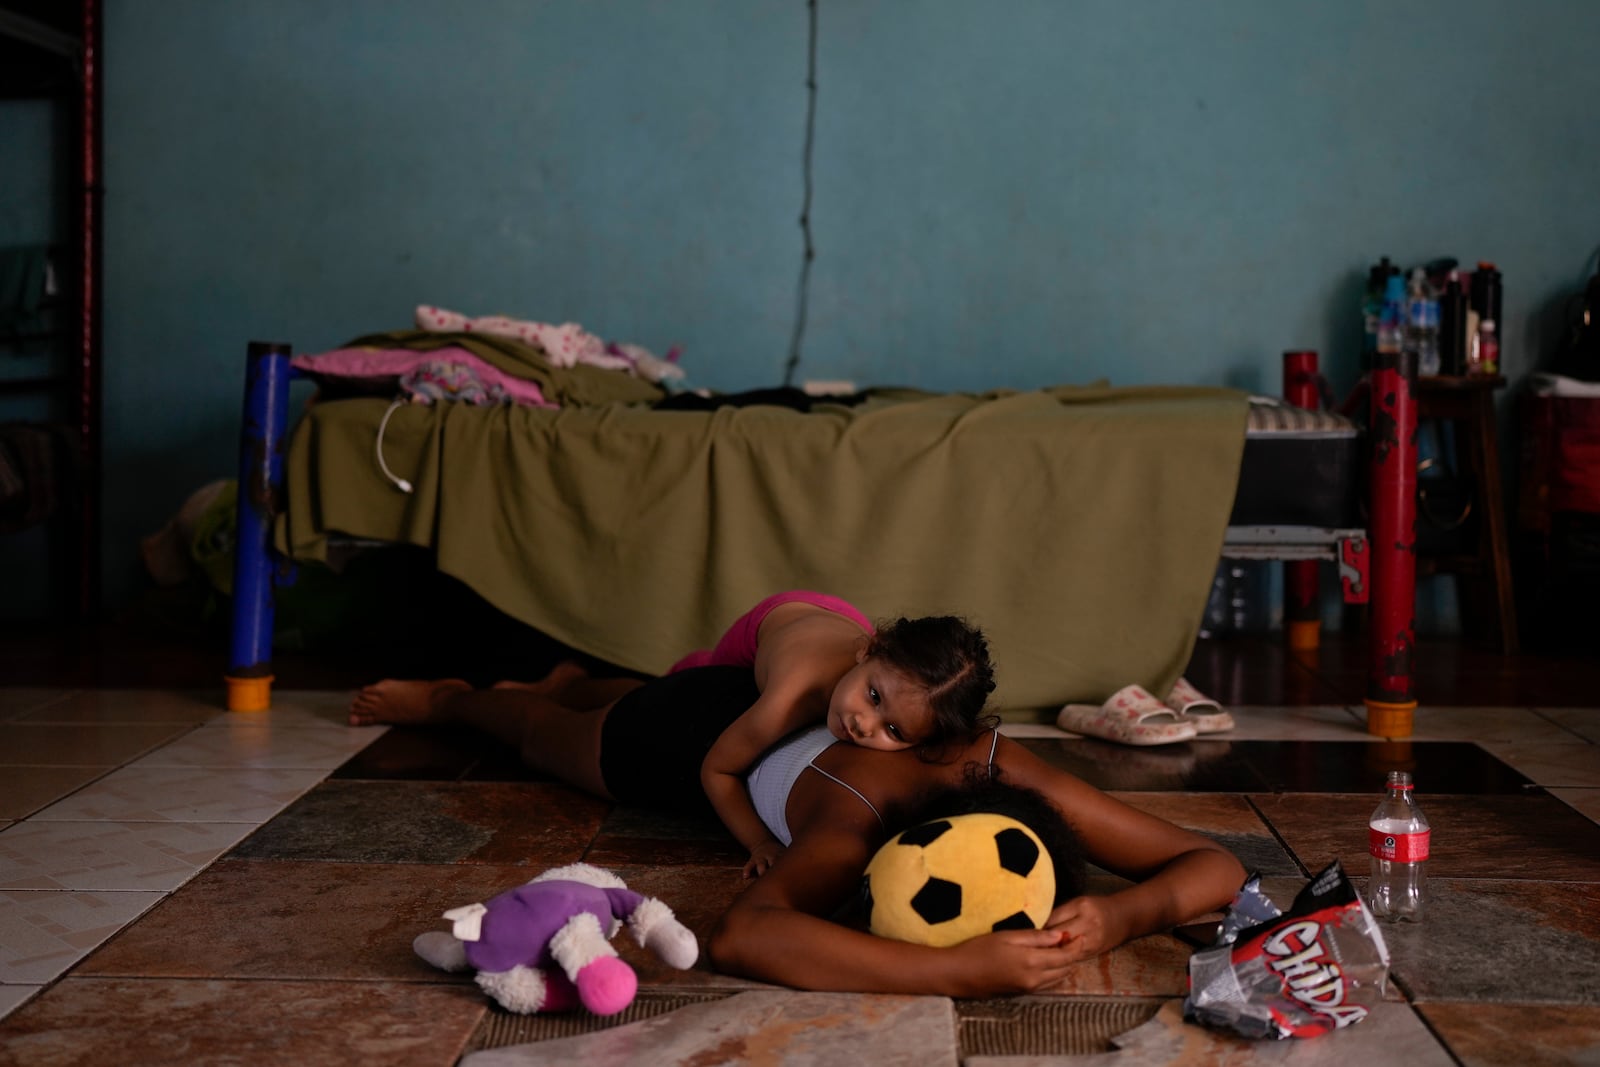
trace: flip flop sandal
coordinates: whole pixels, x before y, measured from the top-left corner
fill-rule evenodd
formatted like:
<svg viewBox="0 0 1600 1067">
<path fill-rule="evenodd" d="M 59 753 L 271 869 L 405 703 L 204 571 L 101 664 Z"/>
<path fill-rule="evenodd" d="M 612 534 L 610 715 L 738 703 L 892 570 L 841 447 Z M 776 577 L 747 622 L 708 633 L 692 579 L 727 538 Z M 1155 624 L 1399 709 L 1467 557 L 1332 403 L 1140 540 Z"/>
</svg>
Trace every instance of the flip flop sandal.
<svg viewBox="0 0 1600 1067">
<path fill-rule="evenodd" d="M 1138 685 L 1130 685 L 1116 692 L 1102 705 L 1067 704 L 1058 715 L 1056 724 L 1066 731 L 1135 746 L 1149 746 L 1175 743 L 1193 739 L 1198 732 L 1195 724 Z"/>
<path fill-rule="evenodd" d="M 1184 678 L 1179 678 L 1164 704 L 1182 717 L 1194 723 L 1197 733 L 1208 734 L 1232 729 L 1235 725 L 1232 715 L 1217 701 L 1202 694 Z"/>
</svg>

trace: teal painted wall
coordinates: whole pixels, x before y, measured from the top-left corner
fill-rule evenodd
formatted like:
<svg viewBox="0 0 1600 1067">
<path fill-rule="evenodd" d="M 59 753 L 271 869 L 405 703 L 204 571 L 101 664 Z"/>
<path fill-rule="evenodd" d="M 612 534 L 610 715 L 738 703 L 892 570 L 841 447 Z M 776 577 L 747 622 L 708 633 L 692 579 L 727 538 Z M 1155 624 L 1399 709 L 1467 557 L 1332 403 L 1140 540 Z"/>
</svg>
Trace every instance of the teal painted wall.
<svg viewBox="0 0 1600 1067">
<path fill-rule="evenodd" d="M 0 250 L 61 243 L 67 235 L 64 138 L 70 113 L 62 103 L 47 99 L 0 99 Z M 0 535 L 0 622 L 38 619 L 51 613 L 60 579 L 52 574 L 53 567 L 66 564 L 59 554 L 65 553 L 65 527 L 58 521 Z M 71 347 L 67 339 L 18 341 L 0 338 L 0 379 L 39 379 L 66 369 Z M 70 381 L 64 379 L 59 389 L 0 393 L 0 422 L 44 423 L 69 418 Z"/>
<path fill-rule="evenodd" d="M 1367 264 L 1383 253 L 1408 263 L 1440 255 L 1494 259 L 1506 273 L 1506 372 L 1520 378 L 1551 346 L 1557 314 L 1600 236 L 1600 147 L 1593 107 L 1600 94 L 1600 4 L 1577 0 L 1285 4 L 1269 0 L 820 2 L 813 216 L 816 250 L 801 376 L 955 390 L 1079 381 L 1217 383 L 1276 391 L 1282 349 L 1315 347 L 1341 390 L 1355 378 L 1358 291 Z M 257 338 L 324 350 L 365 331 L 406 326 L 415 303 L 583 324 L 601 335 L 662 350 L 678 342 L 695 383 L 728 390 L 778 383 L 787 353 L 799 271 L 807 25 L 804 0 L 553 3 L 528 0 L 161 0 L 106 0 L 106 567 L 113 602 L 138 587 L 137 537 L 158 527 L 193 487 L 233 471 L 245 342 Z"/>
</svg>

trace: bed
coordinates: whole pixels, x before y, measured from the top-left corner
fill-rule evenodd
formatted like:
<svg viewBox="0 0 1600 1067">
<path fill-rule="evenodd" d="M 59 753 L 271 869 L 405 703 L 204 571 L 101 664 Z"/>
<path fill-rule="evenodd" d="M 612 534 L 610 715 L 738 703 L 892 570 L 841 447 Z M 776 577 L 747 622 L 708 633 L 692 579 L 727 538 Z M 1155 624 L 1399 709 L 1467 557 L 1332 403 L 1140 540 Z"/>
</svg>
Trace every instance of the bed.
<svg viewBox="0 0 1600 1067">
<path fill-rule="evenodd" d="M 1305 556 L 1289 526 L 1232 523 L 1250 411 L 1246 394 L 1222 388 L 1071 386 L 969 395 L 872 389 L 849 404 L 819 400 L 802 411 L 766 404 L 668 411 L 637 399 L 610 400 L 543 367 L 541 382 L 560 407 L 391 404 L 381 397 L 357 396 L 317 403 L 287 432 L 288 383 L 296 374 L 286 345 L 252 344 L 249 350 L 229 706 L 263 705 L 269 698 L 272 585 L 283 561 L 319 560 L 340 540 L 417 545 L 497 608 L 574 648 L 629 669 L 658 674 L 689 649 L 706 645 L 740 612 L 777 588 L 814 588 L 847 598 L 873 617 L 943 613 L 965 615 L 990 635 L 1000 679 L 995 702 L 1007 708 L 1044 708 L 1103 697 L 1132 681 L 1165 692 L 1188 663 L 1220 554 L 1281 553 L 1273 558 L 1331 558 L 1351 544 L 1324 531 Z M 482 352 L 505 363 L 508 349 L 493 345 Z"/>
</svg>

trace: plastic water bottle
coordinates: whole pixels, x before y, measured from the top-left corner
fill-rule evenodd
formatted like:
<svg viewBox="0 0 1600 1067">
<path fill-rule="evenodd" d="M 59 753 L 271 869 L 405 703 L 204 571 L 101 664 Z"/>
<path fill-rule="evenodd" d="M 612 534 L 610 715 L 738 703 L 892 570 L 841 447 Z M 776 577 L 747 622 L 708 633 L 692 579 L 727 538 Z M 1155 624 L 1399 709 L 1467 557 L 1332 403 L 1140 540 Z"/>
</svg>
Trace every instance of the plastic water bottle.
<svg viewBox="0 0 1600 1067">
<path fill-rule="evenodd" d="M 1376 339 L 1376 351 L 1380 354 L 1397 359 L 1404 348 L 1406 320 L 1406 279 L 1395 273 L 1387 277 L 1384 298 L 1377 326 Z"/>
<path fill-rule="evenodd" d="M 1414 797 L 1412 778 L 1409 772 L 1393 771 L 1388 774 L 1386 795 L 1369 820 L 1370 879 L 1368 886 L 1368 903 L 1373 916 L 1384 921 L 1421 921 L 1425 899 L 1425 866 L 1429 855 L 1430 827 Z"/>
<path fill-rule="evenodd" d="M 1418 375 L 1436 376 L 1441 373 L 1442 364 L 1440 344 L 1440 310 L 1439 301 L 1422 267 L 1412 271 L 1406 307 L 1407 314 L 1405 347 L 1416 353 Z"/>
</svg>

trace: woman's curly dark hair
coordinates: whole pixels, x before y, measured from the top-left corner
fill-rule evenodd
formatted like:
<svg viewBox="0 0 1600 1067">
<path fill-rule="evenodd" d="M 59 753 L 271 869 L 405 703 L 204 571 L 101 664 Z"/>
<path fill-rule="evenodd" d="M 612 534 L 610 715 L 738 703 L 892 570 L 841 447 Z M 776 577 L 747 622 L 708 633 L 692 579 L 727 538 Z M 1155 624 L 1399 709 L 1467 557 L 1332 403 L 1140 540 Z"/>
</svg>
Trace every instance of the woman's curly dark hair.
<svg viewBox="0 0 1600 1067">
<path fill-rule="evenodd" d="M 877 629 L 871 639 L 866 652 L 925 688 L 934 718 L 930 735 L 918 745 L 922 751 L 935 751 L 951 741 L 965 741 L 998 724 L 998 716 L 984 713 L 986 703 L 995 686 L 994 669 L 990 659 L 987 641 L 982 632 L 961 618 L 952 616 L 932 616 L 916 618 L 901 617 Z"/>
</svg>

